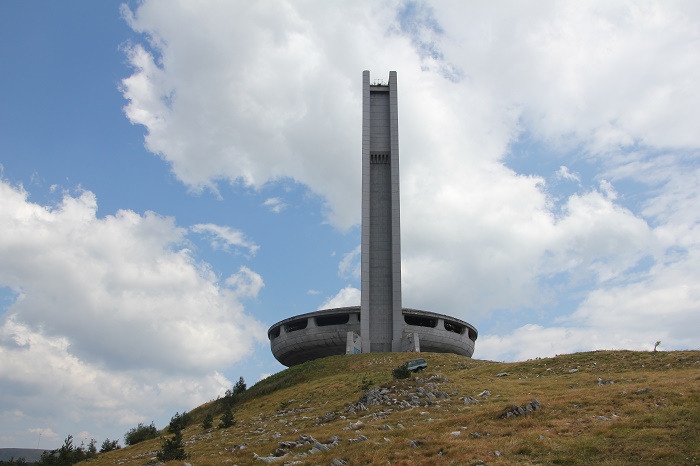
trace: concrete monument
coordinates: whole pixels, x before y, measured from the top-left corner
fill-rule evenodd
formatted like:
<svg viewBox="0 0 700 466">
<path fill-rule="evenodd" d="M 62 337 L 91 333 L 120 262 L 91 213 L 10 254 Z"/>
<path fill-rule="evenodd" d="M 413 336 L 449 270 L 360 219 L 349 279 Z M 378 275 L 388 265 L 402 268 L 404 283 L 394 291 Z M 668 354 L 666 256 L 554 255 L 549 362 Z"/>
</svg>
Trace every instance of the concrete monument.
<svg viewBox="0 0 700 466">
<path fill-rule="evenodd" d="M 288 366 L 325 356 L 366 352 L 389 352 L 412 351 L 447 352 L 471 356 L 478 333 L 475 327 L 459 319 L 427 311 L 401 307 L 401 260 L 397 75 L 395 71 L 390 72 L 388 83 L 370 84 L 370 71 L 364 71 L 362 93 L 362 223 L 361 250 L 361 306 L 321 310 L 289 318 L 275 324 L 268 331 L 272 351 L 277 360 Z"/>
</svg>

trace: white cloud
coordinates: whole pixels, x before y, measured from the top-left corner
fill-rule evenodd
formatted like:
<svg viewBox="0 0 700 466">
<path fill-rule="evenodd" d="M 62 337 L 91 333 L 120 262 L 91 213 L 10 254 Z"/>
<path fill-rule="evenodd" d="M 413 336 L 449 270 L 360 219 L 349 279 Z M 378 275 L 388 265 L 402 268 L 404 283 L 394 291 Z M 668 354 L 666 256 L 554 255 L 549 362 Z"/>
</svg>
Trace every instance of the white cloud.
<svg viewBox="0 0 700 466">
<path fill-rule="evenodd" d="M 262 204 L 267 207 L 274 213 L 279 213 L 286 208 L 286 204 L 281 199 L 277 197 L 269 198 Z"/>
<path fill-rule="evenodd" d="M 262 277 L 258 274 L 243 265 L 237 273 L 233 274 L 224 281 L 233 291 L 236 296 L 241 297 L 256 297 L 264 285 Z"/>
<path fill-rule="evenodd" d="M 247 239 L 243 233 L 230 227 L 211 224 L 196 224 L 190 228 L 193 232 L 208 235 L 210 239 L 212 247 L 216 249 L 230 250 L 233 247 L 241 247 L 246 249 L 253 255 L 258 251 L 259 247 L 253 242 Z"/>
<path fill-rule="evenodd" d="M 342 289 L 334 296 L 326 300 L 318 309 L 326 309 L 350 306 L 360 306 L 360 290 L 348 285 Z"/>
<path fill-rule="evenodd" d="M 361 274 L 361 264 L 360 260 L 361 254 L 361 245 L 359 245 L 354 249 L 344 255 L 338 267 L 338 273 L 341 278 L 350 278 L 359 279 Z"/>
<path fill-rule="evenodd" d="M 580 184 L 580 176 L 574 173 L 570 172 L 570 170 L 565 166 L 560 166 L 559 170 L 556 173 L 556 177 L 559 179 L 574 181 Z"/>
<path fill-rule="evenodd" d="M 0 380 L 3 390 L 0 413 L 17 408 L 28 417 L 74 422 L 81 418 L 112 425 L 140 422 L 165 410 L 197 405 L 220 394 L 229 383 L 218 371 L 236 363 L 250 353 L 254 345 L 265 340 L 265 326 L 245 313 L 238 298 L 254 295 L 263 283 L 259 275 L 245 267 L 225 284 L 219 283 L 207 264 L 196 262 L 184 245 L 187 230 L 176 225 L 174 220 L 151 212 L 141 215 L 127 210 L 97 219 L 97 203 L 94 195 L 86 190 L 76 197 L 65 195 L 59 204 L 51 209 L 28 201 L 28 192 L 0 180 L 0 286 L 15 290 L 16 297 L 0 320 Z"/>
<path fill-rule="evenodd" d="M 672 148 L 698 147 L 700 136 L 694 129 L 691 116 L 696 115 L 700 96 L 692 84 L 700 78 L 699 55 L 694 39 L 700 16 L 697 5 L 693 1 L 665 2 L 592 1 L 584 4 L 576 3 L 542 2 L 535 6 L 511 1 L 507 9 L 501 4 L 480 5 L 440 3 L 435 9 L 436 18 L 447 32 L 448 40 L 443 41 L 444 55 L 465 69 L 468 77 L 476 85 L 503 93 L 502 101 L 518 105 L 529 127 L 539 135 L 559 140 L 576 138 L 597 152 L 635 143 Z"/>
<path fill-rule="evenodd" d="M 519 360 L 582 351 L 619 349 L 650 350 L 656 341 L 661 341 L 665 350 L 698 349 L 697 330 L 700 325 L 700 277 L 696 272 L 700 251 L 696 246 L 679 260 L 657 264 L 647 273 L 632 277 L 631 282 L 603 286 L 590 293 L 573 313 L 559 318 L 549 326 L 528 324 L 503 335 L 479 335 L 475 357 L 494 360 Z"/>
<path fill-rule="evenodd" d="M 56 440 L 60 437 L 50 428 L 31 428 L 27 430 L 31 433 L 37 434 L 47 439 L 54 440 Z"/>
<path fill-rule="evenodd" d="M 122 83 L 129 119 L 147 128 L 146 146 L 169 162 L 176 177 L 193 189 L 214 188 L 217 180 L 239 181 L 253 188 L 291 177 L 327 199 L 327 220 L 342 230 L 359 221 L 360 72 L 370 68 L 373 78 L 386 79 L 389 67 L 398 71 L 401 150 L 402 269 L 404 305 L 457 315 L 475 324 L 495 309 L 554 308 L 573 289 L 578 290 L 582 313 L 598 298 L 635 283 L 655 283 L 662 269 L 647 264 L 677 265 L 700 241 L 696 227 L 700 210 L 697 156 L 700 139 L 696 126 L 700 104 L 700 49 L 696 47 L 700 10 L 694 2 L 639 2 L 538 3 L 478 4 L 435 1 L 429 5 L 409 2 L 322 4 L 277 3 L 274 8 L 260 4 L 243 9 L 225 2 L 194 10 L 170 2 L 148 1 L 139 6 L 131 20 L 132 28 L 151 37 L 150 43 L 131 47 L 129 58 L 135 72 Z M 526 176 L 506 167 L 506 158 L 525 135 L 545 151 L 530 155 L 535 161 L 550 162 L 552 172 Z M 578 192 L 560 195 L 544 181 L 552 176 L 577 182 Z M 359 298 L 350 286 L 323 305 L 343 305 Z M 338 269 L 342 276 L 354 276 L 351 256 L 344 257 Z M 579 172 L 591 171 L 595 186 L 584 185 Z M 634 311 L 623 306 L 621 312 L 630 317 Z M 693 283 L 692 274 L 681 283 Z M 639 286 L 642 295 L 651 289 Z"/>
<path fill-rule="evenodd" d="M 306 5 L 288 2 L 242 6 L 234 3 L 220 3 L 192 9 L 183 4 L 156 1 L 142 3 L 133 14 L 125 9 L 125 16 L 134 30 L 148 34 L 151 39 L 148 45 L 138 44 L 129 49 L 128 59 L 136 72 L 122 81 L 122 92 L 129 102 L 124 111 L 130 120 L 147 128 L 146 147 L 171 163 L 174 174 L 191 189 L 215 188 L 216 180 L 227 179 L 240 181 L 248 186 L 260 187 L 267 182 L 288 177 L 305 184 L 328 199 L 328 218 L 343 229 L 359 220 L 353 200 L 346 195 L 353 191 L 360 173 L 355 157 L 348 150 L 359 137 L 355 114 L 347 110 L 359 107 L 359 95 L 354 90 L 361 78 L 360 71 L 369 64 L 356 45 L 362 43 L 369 45 L 379 26 L 372 17 L 386 6 L 345 4 L 342 9 L 330 4 Z M 392 51 L 377 53 L 377 63 Z M 340 69 L 337 58 L 342 55 L 346 61 Z M 314 17 L 325 18 L 323 22 L 314 21 Z M 391 45 L 385 40 L 382 49 Z"/>
</svg>

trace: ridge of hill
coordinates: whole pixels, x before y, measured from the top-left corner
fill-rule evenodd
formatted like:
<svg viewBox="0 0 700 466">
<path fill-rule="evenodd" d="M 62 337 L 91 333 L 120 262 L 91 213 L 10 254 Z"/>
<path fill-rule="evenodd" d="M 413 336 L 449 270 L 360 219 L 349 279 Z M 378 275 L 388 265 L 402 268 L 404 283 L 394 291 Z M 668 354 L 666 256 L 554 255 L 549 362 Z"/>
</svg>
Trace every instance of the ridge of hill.
<svg viewBox="0 0 700 466">
<path fill-rule="evenodd" d="M 328 357 L 292 367 L 261 381 L 243 393 L 234 406 L 236 425 L 225 429 L 216 428 L 222 412 L 222 399 L 210 402 L 190 411 L 190 425 L 182 432 L 189 463 L 195 466 L 263 464 L 374 465 L 453 464 L 457 465 L 570 464 L 621 465 L 655 464 L 700 465 L 700 351 L 646 352 L 618 351 L 596 351 L 511 363 L 477 360 L 451 354 L 423 353 L 409 355 L 398 353 L 366 354 Z M 154 461 L 163 440 L 155 439 L 91 458 L 93 466 L 138 466 Z M 393 380 L 391 370 L 411 357 L 422 356 L 428 361 L 428 369 L 405 380 Z M 202 422 L 208 413 L 217 417 L 213 428 L 203 429 Z"/>
<path fill-rule="evenodd" d="M 26 462 L 31 463 L 38 461 L 45 449 L 23 448 L 0 448 L 0 461 L 9 461 L 13 459 L 18 460 L 21 458 L 25 459 Z"/>
</svg>

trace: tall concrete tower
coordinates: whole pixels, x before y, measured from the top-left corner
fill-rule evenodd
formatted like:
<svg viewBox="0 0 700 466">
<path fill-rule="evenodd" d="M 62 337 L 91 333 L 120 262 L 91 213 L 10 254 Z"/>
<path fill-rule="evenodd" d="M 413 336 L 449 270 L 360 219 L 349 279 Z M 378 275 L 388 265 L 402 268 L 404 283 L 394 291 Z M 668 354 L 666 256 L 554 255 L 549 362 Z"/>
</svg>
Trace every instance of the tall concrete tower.
<svg viewBox="0 0 700 466">
<path fill-rule="evenodd" d="M 319 310 L 287 318 L 271 326 L 267 333 L 275 359 L 287 366 L 297 365 L 314 359 L 334 355 L 376 352 L 448 352 L 471 357 L 478 334 L 474 326 L 457 318 L 421 309 L 402 308 L 399 179 L 398 111 L 397 98 L 397 73 L 390 71 L 388 83 L 370 83 L 370 72 L 364 70 L 362 92 L 362 224 L 361 249 L 361 305 Z"/>
<path fill-rule="evenodd" d="M 362 226 L 361 249 L 361 318 L 362 352 L 383 352 L 400 351 L 403 328 L 401 289 L 400 205 L 399 194 L 399 165 L 397 75 L 395 71 L 390 71 L 388 84 L 370 84 L 370 71 L 363 71 L 362 110 Z"/>
</svg>

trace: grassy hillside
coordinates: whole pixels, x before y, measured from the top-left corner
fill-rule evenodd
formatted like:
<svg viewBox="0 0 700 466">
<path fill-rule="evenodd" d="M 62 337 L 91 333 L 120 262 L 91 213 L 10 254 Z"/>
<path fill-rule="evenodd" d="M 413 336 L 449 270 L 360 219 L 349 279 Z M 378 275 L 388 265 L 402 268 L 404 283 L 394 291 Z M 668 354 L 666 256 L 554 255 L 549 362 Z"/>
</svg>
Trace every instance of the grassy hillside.
<svg viewBox="0 0 700 466">
<path fill-rule="evenodd" d="M 207 413 L 221 415 L 217 401 L 191 410 L 193 420 L 183 433 L 190 462 L 193 466 L 247 464 L 374 464 L 378 465 L 441 464 L 469 465 L 558 464 L 631 465 L 647 464 L 700 465 L 700 351 L 662 352 L 599 351 L 512 363 L 489 362 L 449 354 L 421 353 L 429 365 L 427 370 L 401 382 L 392 379 L 391 370 L 409 357 L 404 354 L 368 354 L 325 358 L 285 370 L 251 387 L 234 408 L 237 425 L 224 429 L 203 429 L 201 423 Z M 98 456 L 89 462 L 98 465 L 143 465 L 153 458 L 162 441 L 153 440 Z M 523 407 L 536 398 L 542 408 L 522 416 L 501 417 L 515 405 Z M 364 406 L 358 403 L 368 387 L 380 386 L 362 399 Z"/>
</svg>

